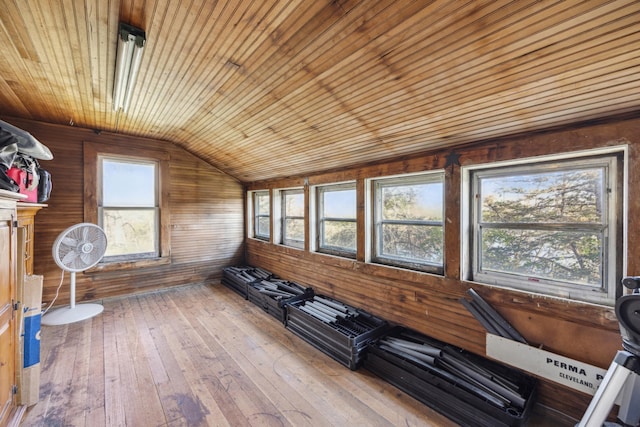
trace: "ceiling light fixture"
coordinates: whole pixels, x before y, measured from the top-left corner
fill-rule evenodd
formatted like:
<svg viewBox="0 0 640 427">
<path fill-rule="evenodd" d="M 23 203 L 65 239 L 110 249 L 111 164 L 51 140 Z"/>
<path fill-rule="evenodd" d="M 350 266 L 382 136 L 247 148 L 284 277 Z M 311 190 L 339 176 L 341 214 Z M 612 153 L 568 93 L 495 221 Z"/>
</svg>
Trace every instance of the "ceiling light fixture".
<svg viewBox="0 0 640 427">
<path fill-rule="evenodd" d="M 140 29 L 124 23 L 119 24 L 116 66 L 115 72 L 113 98 L 113 108 L 115 112 L 121 109 L 125 112 L 127 111 L 131 100 L 133 90 L 139 69 L 145 42 L 146 40 L 144 31 Z"/>
</svg>

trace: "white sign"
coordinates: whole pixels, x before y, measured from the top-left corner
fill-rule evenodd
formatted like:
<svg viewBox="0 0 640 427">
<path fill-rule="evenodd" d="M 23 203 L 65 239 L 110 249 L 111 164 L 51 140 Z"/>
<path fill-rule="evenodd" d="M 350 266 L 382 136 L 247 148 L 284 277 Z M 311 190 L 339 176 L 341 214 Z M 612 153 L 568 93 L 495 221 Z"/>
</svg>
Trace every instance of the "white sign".
<svg viewBox="0 0 640 427">
<path fill-rule="evenodd" d="M 486 352 L 488 356 L 512 366 L 588 394 L 593 395 L 606 374 L 606 370 L 521 343 L 516 341 L 491 334 L 486 334 Z"/>
</svg>

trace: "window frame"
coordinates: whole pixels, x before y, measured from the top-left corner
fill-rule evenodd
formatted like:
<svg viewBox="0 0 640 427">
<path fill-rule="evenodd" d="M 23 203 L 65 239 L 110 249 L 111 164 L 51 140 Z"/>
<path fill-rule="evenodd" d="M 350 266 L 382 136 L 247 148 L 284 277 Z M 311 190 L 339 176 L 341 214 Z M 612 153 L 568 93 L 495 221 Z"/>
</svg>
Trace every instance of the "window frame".
<svg viewBox="0 0 640 427">
<path fill-rule="evenodd" d="M 157 236 L 158 249 L 157 256 L 141 258 L 131 257 L 120 259 L 104 259 L 91 270 L 94 271 L 104 271 L 123 270 L 170 264 L 170 250 L 171 246 L 170 231 L 170 209 L 168 193 L 169 177 L 169 155 L 166 151 L 132 147 L 116 143 L 108 144 L 102 144 L 86 141 L 83 144 L 84 172 L 84 221 L 99 225 L 99 195 L 101 191 L 101 174 L 99 162 L 101 157 L 140 160 L 157 163 L 157 189 L 156 187 L 158 213 Z"/>
<path fill-rule="evenodd" d="M 303 188 L 294 188 L 292 189 L 286 189 L 280 190 L 281 204 L 281 243 L 286 246 L 304 250 L 305 244 L 304 236 L 305 230 L 305 216 L 306 214 L 304 204 L 305 193 Z M 286 204 L 287 196 L 290 195 L 296 195 L 300 193 L 303 197 L 303 216 L 295 216 L 287 214 Z M 303 239 L 301 240 L 287 238 L 286 228 L 287 220 L 291 219 L 296 220 L 302 220 L 303 224 Z"/>
<path fill-rule="evenodd" d="M 357 190 L 356 181 L 343 183 L 323 185 L 315 187 L 316 205 L 316 247 L 317 252 L 349 258 L 355 259 L 357 254 Z M 354 208 L 356 208 L 356 214 L 353 219 L 349 218 L 331 217 L 323 217 L 324 207 L 324 199 L 323 195 L 327 192 L 338 191 L 343 191 L 345 190 L 352 190 L 355 192 L 354 203 Z M 341 247 L 326 245 L 324 243 L 324 226 L 326 221 L 343 222 L 352 222 L 356 227 L 356 247 L 352 250 Z"/>
<path fill-rule="evenodd" d="M 271 231 L 271 206 L 272 202 L 269 190 L 258 190 L 251 192 L 252 212 L 252 217 L 253 221 L 252 232 L 254 238 L 266 241 L 270 241 L 272 232 Z M 260 213 L 259 210 L 259 204 L 257 199 L 262 196 L 262 197 L 266 196 L 269 201 L 269 208 L 266 214 Z M 259 222 L 260 218 L 268 218 L 269 228 L 269 232 L 265 235 L 259 233 Z"/>
<path fill-rule="evenodd" d="M 400 175 L 370 179 L 371 196 L 371 211 L 372 222 L 369 228 L 372 237 L 370 241 L 371 249 L 370 263 L 372 263 L 420 271 L 444 276 L 445 252 L 445 217 L 446 203 L 445 199 L 446 189 L 445 175 L 443 169 L 435 171 Z M 382 220 L 381 191 L 383 187 L 422 184 L 430 183 L 440 183 L 442 187 L 441 201 L 442 209 L 442 221 L 406 220 Z M 442 227 L 442 264 L 427 262 L 412 261 L 407 259 L 382 255 L 382 228 L 385 223 L 392 224 L 422 225 L 430 227 Z"/>
<path fill-rule="evenodd" d="M 153 259 L 158 257 L 160 244 L 159 237 L 160 235 L 159 230 L 160 210 L 158 202 L 159 198 L 159 165 L 158 161 L 139 157 L 98 154 L 98 180 L 100 184 L 98 186 L 98 225 L 104 229 L 104 212 L 110 210 L 137 210 L 152 211 L 155 220 L 154 239 L 154 248 L 153 252 L 149 252 L 121 255 L 104 255 L 102 262 L 106 263 L 121 262 L 149 259 Z M 104 161 L 109 161 L 139 165 L 153 165 L 154 180 L 153 185 L 153 206 L 123 206 L 113 205 L 105 206 L 104 197 Z"/>
<path fill-rule="evenodd" d="M 550 156 L 532 161 L 504 162 L 480 168 L 470 167 L 468 171 L 469 201 L 468 263 L 468 272 L 462 274 L 469 280 L 484 284 L 505 287 L 548 296 L 565 298 L 582 302 L 612 305 L 621 292 L 620 281 L 622 271 L 618 249 L 624 239 L 621 221 L 624 210 L 625 178 L 626 151 L 618 150 L 558 156 Z M 601 228 L 601 283 L 599 287 L 555 279 L 535 277 L 517 273 L 509 273 L 481 270 L 481 233 L 486 224 L 478 224 L 482 200 L 480 196 L 478 179 L 482 178 L 519 175 L 544 171 L 552 172 L 585 169 L 590 167 L 601 167 L 605 169 L 603 188 L 602 203 L 606 205 L 601 214 L 603 224 L 591 223 L 555 223 L 527 225 L 531 223 L 518 224 L 504 223 L 503 228 L 513 228 L 527 230 L 552 230 L 568 229 L 575 231 L 593 232 Z M 489 228 L 500 228 L 492 224 Z"/>
</svg>

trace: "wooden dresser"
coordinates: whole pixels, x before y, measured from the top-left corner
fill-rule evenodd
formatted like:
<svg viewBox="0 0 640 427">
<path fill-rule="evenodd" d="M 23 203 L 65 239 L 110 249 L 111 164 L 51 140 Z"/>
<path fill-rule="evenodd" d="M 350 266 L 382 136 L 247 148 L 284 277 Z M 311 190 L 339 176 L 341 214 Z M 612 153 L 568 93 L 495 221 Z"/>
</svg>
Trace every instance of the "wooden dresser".
<svg viewBox="0 0 640 427">
<path fill-rule="evenodd" d="M 0 190 L 0 426 L 17 425 L 24 411 L 24 407 L 19 407 L 16 402 L 17 384 L 16 373 L 18 354 L 18 337 L 17 312 L 18 304 L 16 296 L 17 276 L 18 267 L 23 261 L 23 256 L 17 249 L 17 209 L 16 204 L 23 196 L 16 193 Z"/>
<path fill-rule="evenodd" d="M 46 204 L 28 203 L 17 203 L 17 218 L 19 227 L 24 227 L 25 237 L 25 247 L 24 262 L 25 274 L 33 274 L 34 230 L 35 216 L 39 210 L 47 206 Z"/>
</svg>

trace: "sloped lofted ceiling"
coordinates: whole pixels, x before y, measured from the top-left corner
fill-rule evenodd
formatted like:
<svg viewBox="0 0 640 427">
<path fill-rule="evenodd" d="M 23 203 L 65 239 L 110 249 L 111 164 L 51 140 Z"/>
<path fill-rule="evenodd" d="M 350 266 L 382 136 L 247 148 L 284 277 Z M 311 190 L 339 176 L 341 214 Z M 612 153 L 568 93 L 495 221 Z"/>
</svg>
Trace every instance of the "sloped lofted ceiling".
<svg viewBox="0 0 640 427">
<path fill-rule="evenodd" d="M 535 1 L 319 0 L 0 0 L 0 115 L 168 140 L 176 143 L 244 182 L 337 169 L 422 152 L 427 150 L 626 113 L 640 111 L 640 2 L 636 0 Z M 146 30 L 147 42 L 131 106 L 127 113 L 112 111 L 113 81 L 119 20 Z"/>
</svg>

